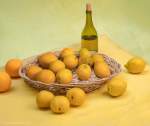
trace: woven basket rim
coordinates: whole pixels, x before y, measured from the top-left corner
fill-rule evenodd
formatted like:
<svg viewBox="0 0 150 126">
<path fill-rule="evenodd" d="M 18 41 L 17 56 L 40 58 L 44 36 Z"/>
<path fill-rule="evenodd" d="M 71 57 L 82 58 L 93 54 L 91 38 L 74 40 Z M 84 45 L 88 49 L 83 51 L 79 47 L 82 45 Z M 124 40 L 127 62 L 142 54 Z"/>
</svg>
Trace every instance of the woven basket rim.
<svg viewBox="0 0 150 126">
<path fill-rule="evenodd" d="M 89 86 L 94 84 L 97 85 L 102 84 L 99 82 L 104 81 L 106 81 L 111 79 L 113 77 L 120 73 L 122 71 L 121 66 L 117 61 L 103 53 L 97 53 L 95 54 L 100 54 L 110 59 L 115 63 L 116 63 L 118 67 L 117 72 L 116 72 L 112 74 L 108 77 L 104 78 L 98 78 L 97 80 L 91 81 L 79 81 L 79 83 L 74 83 L 76 82 L 72 83 L 72 82 L 68 84 L 60 84 L 56 82 L 55 83 L 47 84 L 39 81 L 33 80 L 31 80 L 28 76 L 27 78 L 26 73 L 23 72 L 23 68 L 24 69 L 28 66 L 34 64 L 34 61 L 37 60 L 37 57 L 43 54 L 45 53 L 43 53 L 41 54 L 29 57 L 25 59 L 24 58 L 23 64 L 19 70 L 19 73 L 20 77 L 29 82 L 33 84 L 33 85 L 37 83 L 40 85 L 49 86 L 49 87 L 53 86 L 66 87 L 82 86 L 85 87 L 85 86 Z M 57 53 L 56 54 L 60 52 L 61 51 L 56 51 L 53 53 Z M 76 53 L 77 55 L 77 52 Z"/>
</svg>

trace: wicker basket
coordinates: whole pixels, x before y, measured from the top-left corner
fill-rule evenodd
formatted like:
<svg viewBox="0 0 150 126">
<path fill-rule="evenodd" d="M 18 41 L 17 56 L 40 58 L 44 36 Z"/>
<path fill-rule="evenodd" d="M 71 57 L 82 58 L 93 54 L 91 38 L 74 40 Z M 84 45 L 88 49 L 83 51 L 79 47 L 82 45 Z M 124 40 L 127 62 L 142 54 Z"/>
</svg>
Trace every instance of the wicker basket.
<svg viewBox="0 0 150 126">
<path fill-rule="evenodd" d="M 26 70 L 29 66 L 34 64 L 38 64 L 37 59 L 38 56 L 35 56 L 25 59 L 23 64 L 19 71 L 20 76 L 24 79 L 25 82 L 32 87 L 37 89 L 40 90 L 47 90 L 51 91 L 56 94 L 62 94 L 66 93 L 67 90 L 74 87 L 78 87 L 83 89 L 86 93 L 88 93 L 97 89 L 100 88 L 103 83 L 115 76 L 121 72 L 121 65 L 115 61 L 115 60 L 104 54 L 101 54 L 104 58 L 107 64 L 108 64 L 111 71 L 111 75 L 109 77 L 105 78 L 99 78 L 95 76 L 93 69 L 92 71 L 91 78 L 87 81 L 80 81 L 77 76 L 74 70 L 73 73 L 73 79 L 71 83 L 69 84 L 60 84 L 56 82 L 52 84 L 48 84 L 33 80 L 32 80 L 26 76 Z M 59 56 L 59 52 L 55 52 L 57 56 Z M 77 55 L 78 57 L 78 54 Z"/>
</svg>

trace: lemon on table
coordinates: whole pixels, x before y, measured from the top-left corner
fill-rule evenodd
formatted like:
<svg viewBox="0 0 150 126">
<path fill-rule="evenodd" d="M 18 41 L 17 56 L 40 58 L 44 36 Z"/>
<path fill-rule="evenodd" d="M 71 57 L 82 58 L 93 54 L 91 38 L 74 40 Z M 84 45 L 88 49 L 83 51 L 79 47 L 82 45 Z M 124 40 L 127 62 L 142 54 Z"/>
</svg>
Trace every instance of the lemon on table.
<svg viewBox="0 0 150 126">
<path fill-rule="evenodd" d="M 14 78 L 19 77 L 19 70 L 22 64 L 22 60 L 15 58 L 16 59 L 11 59 L 6 63 L 5 68 L 6 72 L 10 75 L 10 77 Z"/>
<path fill-rule="evenodd" d="M 51 100 L 52 100 L 54 96 L 53 93 L 50 92 L 45 90 L 43 90 L 39 92 L 36 97 L 36 102 L 38 107 L 41 108 L 49 108 Z"/>
<path fill-rule="evenodd" d="M 127 69 L 129 73 L 138 74 L 144 71 L 145 65 L 145 61 L 141 58 L 137 57 L 133 57 L 133 58 L 129 60 L 125 66 Z"/>
<path fill-rule="evenodd" d="M 107 89 L 108 93 L 112 96 L 118 96 L 122 95 L 125 91 L 127 87 L 127 83 L 124 79 L 123 77 L 117 76 L 113 78 L 109 81 L 108 81 L 107 85 Z"/>
<path fill-rule="evenodd" d="M 11 86 L 11 79 L 8 73 L 4 72 L 0 72 L 0 92 L 5 92 L 9 90 Z"/>
<path fill-rule="evenodd" d="M 70 106 L 70 104 L 68 98 L 64 96 L 55 96 L 52 100 L 50 106 L 50 107 L 52 111 L 53 112 L 59 114 L 65 113 L 69 110 Z"/>
<path fill-rule="evenodd" d="M 73 88 L 69 90 L 68 90 L 66 95 L 69 100 L 71 105 L 74 106 L 79 106 L 83 104 L 84 103 L 86 94 L 85 93 L 82 89 L 78 88 Z"/>
</svg>

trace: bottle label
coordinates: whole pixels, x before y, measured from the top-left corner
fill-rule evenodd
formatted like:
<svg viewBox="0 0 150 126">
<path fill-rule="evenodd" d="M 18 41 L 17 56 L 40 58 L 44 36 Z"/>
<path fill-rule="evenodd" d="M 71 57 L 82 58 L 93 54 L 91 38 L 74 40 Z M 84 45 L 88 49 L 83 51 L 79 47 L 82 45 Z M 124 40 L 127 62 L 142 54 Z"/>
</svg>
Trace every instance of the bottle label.
<svg viewBox="0 0 150 126">
<path fill-rule="evenodd" d="M 81 47 L 84 48 L 86 48 L 90 51 L 94 51 L 98 52 L 98 39 L 90 40 L 85 39 L 87 40 L 83 39 L 82 39 L 81 43 Z"/>
</svg>

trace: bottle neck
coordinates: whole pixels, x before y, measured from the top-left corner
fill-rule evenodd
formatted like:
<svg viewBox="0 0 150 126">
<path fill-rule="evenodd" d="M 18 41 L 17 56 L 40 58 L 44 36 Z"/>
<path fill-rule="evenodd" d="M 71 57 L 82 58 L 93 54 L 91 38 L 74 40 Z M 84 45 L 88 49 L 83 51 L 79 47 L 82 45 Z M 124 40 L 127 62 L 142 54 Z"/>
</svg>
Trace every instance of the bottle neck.
<svg viewBox="0 0 150 126">
<path fill-rule="evenodd" d="M 92 12 L 90 11 L 86 11 L 86 26 L 93 26 L 92 16 Z"/>
</svg>

